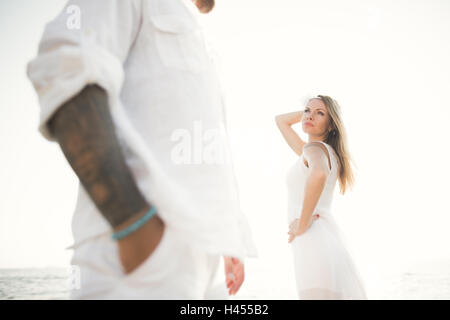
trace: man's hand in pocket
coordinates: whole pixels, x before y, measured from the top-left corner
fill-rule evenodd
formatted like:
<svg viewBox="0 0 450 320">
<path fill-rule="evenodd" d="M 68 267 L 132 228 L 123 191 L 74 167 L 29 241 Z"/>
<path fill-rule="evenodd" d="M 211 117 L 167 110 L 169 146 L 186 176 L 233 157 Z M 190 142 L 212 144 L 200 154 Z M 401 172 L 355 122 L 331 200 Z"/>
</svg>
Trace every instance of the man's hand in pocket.
<svg viewBox="0 0 450 320">
<path fill-rule="evenodd" d="M 161 241 L 162 236 L 165 231 L 165 225 L 162 219 L 156 214 L 138 229 L 129 235 L 117 241 L 119 249 L 119 254 L 123 270 L 127 274 L 133 271 L 143 262 L 148 258 L 149 258 Z M 148 209 L 131 218 L 125 223 L 114 230 L 116 232 L 121 230 L 132 224 L 144 215 L 148 210 Z"/>
</svg>

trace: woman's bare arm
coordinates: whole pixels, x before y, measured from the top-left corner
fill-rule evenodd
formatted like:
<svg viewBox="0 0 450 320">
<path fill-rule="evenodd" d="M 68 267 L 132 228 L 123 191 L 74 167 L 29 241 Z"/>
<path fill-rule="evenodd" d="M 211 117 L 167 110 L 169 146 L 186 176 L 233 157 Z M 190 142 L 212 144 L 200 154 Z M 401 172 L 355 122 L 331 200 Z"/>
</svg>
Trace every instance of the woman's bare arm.
<svg viewBox="0 0 450 320">
<path fill-rule="evenodd" d="M 303 115 L 303 111 L 298 111 L 277 115 L 275 118 L 276 123 L 283 136 L 287 143 L 296 154 L 300 156 L 302 153 L 303 147 L 305 143 L 296 132 L 292 129 L 292 125 L 301 121 Z"/>
<path fill-rule="evenodd" d="M 309 142 L 304 149 L 304 154 L 305 158 L 308 162 L 308 170 L 309 174 L 306 182 L 304 198 L 299 225 L 299 233 L 304 232 L 310 224 L 310 220 L 319 200 L 325 186 L 327 178 L 331 171 L 328 165 L 328 153 L 325 146 L 318 142 Z"/>
<path fill-rule="evenodd" d="M 290 226 L 290 230 L 288 233 L 290 236 L 288 242 L 292 242 L 294 238 L 301 235 L 306 232 L 315 220 L 319 218 L 320 214 L 317 213 L 312 216 L 325 186 L 327 178 L 331 171 L 328 165 L 328 152 L 325 146 L 318 142 L 309 142 L 304 148 L 304 155 L 308 162 L 308 176 L 306 181 L 304 198 L 300 218 L 295 220 Z"/>
</svg>

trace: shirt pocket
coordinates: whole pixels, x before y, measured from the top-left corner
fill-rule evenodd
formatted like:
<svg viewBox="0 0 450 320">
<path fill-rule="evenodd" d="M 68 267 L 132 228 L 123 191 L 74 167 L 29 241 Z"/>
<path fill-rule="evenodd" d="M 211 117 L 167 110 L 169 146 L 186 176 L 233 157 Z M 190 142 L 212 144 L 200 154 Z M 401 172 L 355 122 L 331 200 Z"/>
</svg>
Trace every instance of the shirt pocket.
<svg viewBox="0 0 450 320">
<path fill-rule="evenodd" d="M 179 15 L 156 15 L 149 17 L 153 26 L 153 31 L 156 48 L 163 65 L 168 68 L 197 73 L 204 71 L 209 60 L 207 53 L 202 30 L 200 26 L 195 20 Z"/>
</svg>

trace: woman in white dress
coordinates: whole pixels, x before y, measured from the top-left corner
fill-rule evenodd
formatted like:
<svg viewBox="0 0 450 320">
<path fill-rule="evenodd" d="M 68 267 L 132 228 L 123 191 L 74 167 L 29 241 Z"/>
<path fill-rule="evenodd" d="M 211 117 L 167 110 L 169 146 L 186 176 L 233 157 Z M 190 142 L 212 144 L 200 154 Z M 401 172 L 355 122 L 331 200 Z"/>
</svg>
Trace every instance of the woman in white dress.
<svg viewBox="0 0 450 320">
<path fill-rule="evenodd" d="M 287 173 L 289 238 L 288 242 L 292 244 L 297 291 L 300 299 L 367 299 L 363 284 L 332 215 L 331 207 L 334 188 L 339 179 L 341 194 L 345 194 L 346 189 L 353 184 L 353 174 L 350 164 L 350 156 L 348 152 L 346 136 L 338 103 L 330 97 L 320 95 L 309 100 L 303 111 L 293 112 L 276 116 L 276 123 L 287 143 L 299 157 Z M 308 143 L 303 141 L 290 126 L 301 121 L 304 133 L 308 134 Z"/>
</svg>

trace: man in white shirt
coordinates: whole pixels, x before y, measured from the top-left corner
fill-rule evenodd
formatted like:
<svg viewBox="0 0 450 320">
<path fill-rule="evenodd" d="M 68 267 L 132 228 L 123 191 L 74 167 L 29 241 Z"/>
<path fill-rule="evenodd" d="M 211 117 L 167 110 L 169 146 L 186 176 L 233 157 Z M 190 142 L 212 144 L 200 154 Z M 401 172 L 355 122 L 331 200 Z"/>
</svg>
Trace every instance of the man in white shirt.
<svg viewBox="0 0 450 320">
<path fill-rule="evenodd" d="M 47 24 L 40 43 L 37 57 L 28 64 L 27 73 L 37 92 L 41 108 L 39 129 L 47 140 L 57 141 L 80 181 L 78 199 L 72 222 L 74 252 L 71 264 L 79 268 L 81 285 L 73 289 L 70 297 L 79 299 L 98 298 L 191 299 L 226 298 L 214 294 L 217 271 L 223 255 L 226 277 L 219 287 L 233 295 L 238 291 L 244 279 L 244 257 L 257 255 L 247 220 L 240 210 L 238 194 L 227 137 L 223 100 L 218 77 L 204 37 L 199 15 L 211 11 L 214 5 L 213 0 L 95 0 L 70 0 L 60 15 Z M 127 234 L 122 238 L 111 238 L 122 233 Z"/>
</svg>

